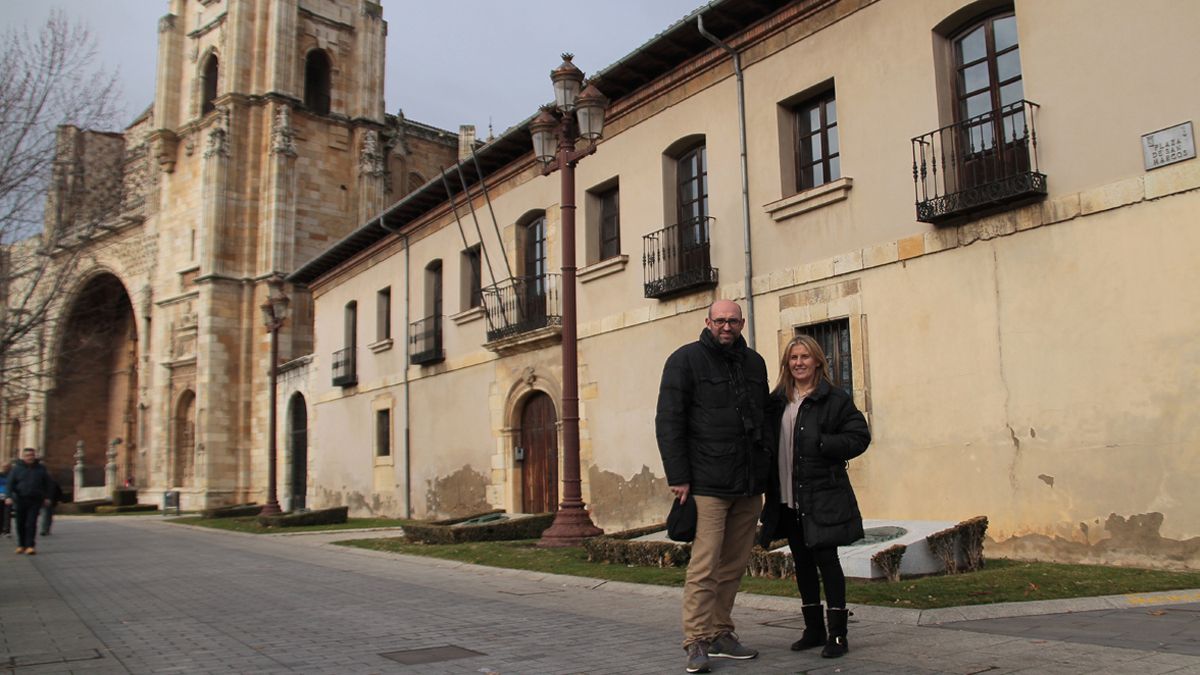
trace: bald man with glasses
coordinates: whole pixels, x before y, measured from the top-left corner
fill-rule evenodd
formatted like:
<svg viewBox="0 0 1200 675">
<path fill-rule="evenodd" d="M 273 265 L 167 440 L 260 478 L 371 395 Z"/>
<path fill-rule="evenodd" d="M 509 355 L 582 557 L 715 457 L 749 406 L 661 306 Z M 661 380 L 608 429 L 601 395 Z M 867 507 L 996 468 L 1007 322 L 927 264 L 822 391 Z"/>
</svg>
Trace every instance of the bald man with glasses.
<svg viewBox="0 0 1200 675">
<path fill-rule="evenodd" d="M 734 600 L 747 566 L 769 474 L 770 452 L 761 444 L 764 407 L 769 394 L 766 363 L 740 336 L 745 322 L 739 304 L 720 299 L 710 306 L 699 339 L 676 350 L 666 361 L 659 390 L 656 419 L 656 436 L 670 490 L 681 503 L 691 497 L 695 502 L 698 522 L 684 589 L 683 612 L 684 645 L 689 673 L 710 672 L 710 657 L 753 660 L 759 653 L 739 643 L 731 615 Z"/>
</svg>

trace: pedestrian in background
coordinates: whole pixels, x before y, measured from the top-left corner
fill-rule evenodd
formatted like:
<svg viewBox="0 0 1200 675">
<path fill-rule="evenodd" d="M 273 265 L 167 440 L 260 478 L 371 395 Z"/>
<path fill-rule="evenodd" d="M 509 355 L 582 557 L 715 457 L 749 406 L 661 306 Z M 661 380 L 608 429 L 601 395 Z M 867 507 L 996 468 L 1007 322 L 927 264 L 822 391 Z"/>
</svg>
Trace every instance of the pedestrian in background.
<svg viewBox="0 0 1200 675">
<path fill-rule="evenodd" d="M 687 673 L 710 672 L 710 657 L 754 659 L 759 653 L 739 643 L 731 613 L 740 582 L 747 567 L 769 473 L 770 451 L 762 446 L 763 415 L 768 392 L 765 360 L 748 346 L 741 334 L 744 321 L 740 307 L 732 301 L 720 300 L 710 305 L 699 339 L 676 350 L 665 362 L 657 404 L 656 436 L 669 488 L 681 503 L 693 496 L 698 520 L 685 582 L 682 615 Z"/>
<path fill-rule="evenodd" d="M 51 528 L 56 507 L 63 500 L 63 491 L 58 481 L 51 476 L 49 477 L 51 486 L 48 495 L 48 503 L 42 507 L 40 535 L 48 537 L 51 533 Z"/>
<path fill-rule="evenodd" d="M 7 488 L 8 476 L 11 470 L 12 464 L 7 462 L 0 466 L 0 536 L 6 536 L 11 537 L 11 521 L 12 517 L 11 508 L 7 499 Z"/>
<path fill-rule="evenodd" d="M 15 505 L 19 545 L 16 554 L 36 555 L 37 520 L 41 508 L 49 504 L 49 496 L 51 489 L 49 472 L 38 460 L 35 450 L 31 448 L 25 448 L 22 452 L 21 461 L 14 466 L 9 475 L 7 504 Z"/>
<path fill-rule="evenodd" d="M 790 646 L 796 651 L 823 646 L 822 657 L 838 658 L 848 652 L 847 632 L 846 583 L 836 548 L 863 538 L 862 518 L 847 472 L 848 461 L 864 453 L 871 440 L 865 418 L 855 406 L 852 397 L 830 381 L 828 361 L 818 342 L 808 335 L 794 337 L 782 352 L 778 381 L 767 407 L 766 424 L 769 445 L 777 450 L 762 517 L 763 527 L 759 542 L 766 548 L 772 540 L 786 538 L 794 560 L 805 628 L 800 638 Z M 823 616 L 820 593 L 823 584 L 829 611 Z"/>
</svg>

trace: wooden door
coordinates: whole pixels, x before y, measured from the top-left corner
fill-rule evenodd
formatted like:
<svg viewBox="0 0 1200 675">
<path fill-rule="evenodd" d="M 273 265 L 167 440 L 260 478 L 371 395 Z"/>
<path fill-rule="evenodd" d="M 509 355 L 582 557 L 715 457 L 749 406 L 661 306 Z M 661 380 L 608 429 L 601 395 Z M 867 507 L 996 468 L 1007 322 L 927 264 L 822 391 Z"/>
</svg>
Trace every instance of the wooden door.
<svg viewBox="0 0 1200 675">
<path fill-rule="evenodd" d="M 557 510 L 558 494 L 558 468 L 557 421 L 554 405 L 549 396 L 540 392 L 532 395 L 525 403 L 521 415 L 520 442 L 525 454 L 522 470 L 522 513 L 543 513 Z"/>
</svg>

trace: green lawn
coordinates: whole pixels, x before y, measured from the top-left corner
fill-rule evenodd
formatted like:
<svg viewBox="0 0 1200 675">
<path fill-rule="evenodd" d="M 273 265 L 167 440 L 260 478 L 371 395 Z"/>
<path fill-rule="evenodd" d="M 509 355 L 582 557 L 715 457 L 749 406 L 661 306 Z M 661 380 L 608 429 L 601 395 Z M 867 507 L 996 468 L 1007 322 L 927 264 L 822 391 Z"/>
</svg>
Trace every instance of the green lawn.
<svg viewBox="0 0 1200 675">
<path fill-rule="evenodd" d="M 256 516 L 228 518 L 214 518 L 208 519 L 197 516 L 169 518 L 166 522 L 257 534 L 271 534 L 301 532 L 330 531 L 353 529 L 392 527 L 400 527 L 409 522 L 415 522 L 401 519 L 377 518 L 349 518 L 347 522 L 340 524 L 285 527 L 264 527 L 258 524 Z"/>
<path fill-rule="evenodd" d="M 987 561 L 985 569 L 971 573 L 927 577 L 897 582 L 848 580 L 848 599 L 851 603 L 924 609 L 1015 601 L 1039 600 L 1200 588 L 1200 572 L 1175 572 L 1129 568 L 1033 562 L 994 559 Z M 403 538 L 344 540 L 338 544 L 368 549 L 434 557 L 492 566 L 646 584 L 682 586 L 684 578 L 684 569 L 623 566 L 589 562 L 581 547 L 538 549 L 533 541 L 468 543 L 451 545 L 408 544 Z M 795 597 L 796 591 L 793 580 L 769 579 L 746 576 L 741 590 L 762 594 Z"/>
</svg>

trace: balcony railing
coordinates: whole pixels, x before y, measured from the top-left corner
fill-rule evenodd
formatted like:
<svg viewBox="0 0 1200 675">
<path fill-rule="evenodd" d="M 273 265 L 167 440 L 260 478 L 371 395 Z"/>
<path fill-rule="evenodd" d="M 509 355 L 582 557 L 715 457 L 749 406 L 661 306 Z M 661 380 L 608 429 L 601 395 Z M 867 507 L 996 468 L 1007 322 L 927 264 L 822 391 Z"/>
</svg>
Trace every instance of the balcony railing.
<svg viewBox="0 0 1200 675">
<path fill-rule="evenodd" d="M 1003 206 L 1011 206 L 1041 198 L 1047 193 L 1047 179 L 1038 166 L 1035 118 L 1039 105 L 1023 100 L 914 138 L 912 144 L 917 219 L 922 222 L 939 223 Z"/>
<path fill-rule="evenodd" d="M 490 342 L 551 326 L 562 326 L 561 303 L 561 277 L 557 274 L 547 274 L 538 276 L 516 277 L 482 289 L 482 297 L 489 324 L 486 339 Z"/>
<path fill-rule="evenodd" d="M 356 361 L 355 348 L 351 346 L 334 352 L 332 359 L 332 386 L 349 387 L 357 384 Z"/>
<path fill-rule="evenodd" d="M 437 363 L 443 361 L 445 357 L 443 346 L 443 315 L 437 315 L 412 323 L 410 328 L 409 347 L 410 363 L 422 365 Z"/>
<path fill-rule="evenodd" d="M 697 217 L 668 227 L 643 237 L 644 298 L 663 298 L 701 288 L 710 288 L 718 284 L 718 270 L 711 265 L 710 244 L 711 217 Z"/>
</svg>

